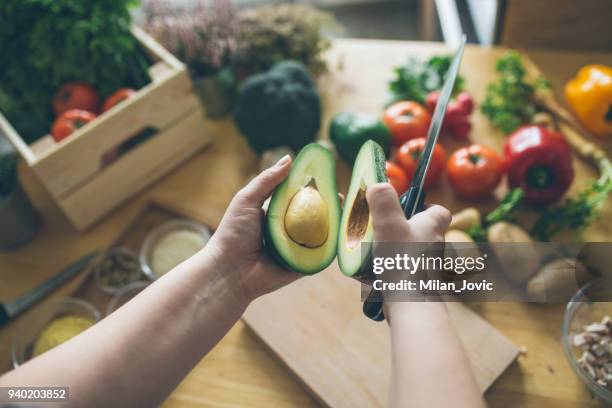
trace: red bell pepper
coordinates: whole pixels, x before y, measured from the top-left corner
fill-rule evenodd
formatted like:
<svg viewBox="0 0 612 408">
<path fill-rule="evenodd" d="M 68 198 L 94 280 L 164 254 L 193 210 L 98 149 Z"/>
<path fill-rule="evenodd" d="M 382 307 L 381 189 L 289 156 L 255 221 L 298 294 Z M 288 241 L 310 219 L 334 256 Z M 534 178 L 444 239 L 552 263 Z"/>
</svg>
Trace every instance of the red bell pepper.
<svg viewBox="0 0 612 408">
<path fill-rule="evenodd" d="M 445 114 L 442 126 L 442 132 L 448 133 L 460 140 L 467 140 L 472 125 L 469 121 L 469 117 L 473 111 L 474 107 L 474 103 L 472 97 L 466 92 L 460 92 L 454 99 L 450 101 Z M 439 101 L 440 91 L 433 91 L 426 97 L 426 105 L 431 114 Z"/>
<path fill-rule="evenodd" d="M 574 178 L 574 173 L 570 148 L 562 134 L 540 126 L 523 126 L 510 135 L 504 146 L 505 165 L 507 170 L 508 183 L 511 188 L 521 187 L 525 193 L 525 201 L 529 204 L 539 206 L 548 204 L 557 200 L 566 192 Z"/>
</svg>

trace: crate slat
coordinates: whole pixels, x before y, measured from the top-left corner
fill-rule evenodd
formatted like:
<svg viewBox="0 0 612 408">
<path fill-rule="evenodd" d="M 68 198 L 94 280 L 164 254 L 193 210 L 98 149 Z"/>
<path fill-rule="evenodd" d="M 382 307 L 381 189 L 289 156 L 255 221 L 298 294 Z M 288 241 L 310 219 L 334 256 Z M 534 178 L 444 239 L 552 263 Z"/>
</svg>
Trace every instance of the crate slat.
<svg viewBox="0 0 612 408">
<path fill-rule="evenodd" d="M 58 198 L 68 194 L 101 170 L 102 156 L 147 127 L 160 130 L 185 113 L 196 108 L 200 104 L 192 91 L 191 82 L 183 69 L 162 82 L 148 84 L 116 111 L 111 111 L 85 126 L 47 152 L 34 163 L 32 167 L 37 176 L 43 181 L 51 194 Z"/>
<path fill-rule="evenodd" d="M 0 128 L 31 168 L 76 228 L 81 230 L 87 228 L 115 207 L 175 167 L 209 142 L 210 138 L 205 132 L 205 117 L 198 99 L 195 94 L 185 65 L 138 27 L 132 27 L 132 33 L 152 58 L 153 63 L 149 69 L 152 81 L 140 89 L 131 97 L 76 131 L 63 141 L 57 143 L 47 134 L 31 146 L 27 145 L 4 116 L 0 112 Z M 108 154 L 118 151 L 117 147 L 146 130 L 156 132 L 153 136 L 143 141 L 108 164 L 104 162 Z"/>
<path fill-rule="evenodd" d="M 175 125 L 120 158 L 103 172 L 96 176 L 80 189 L 69 196 L 60 200 L 60 204 L 64 209 L 70 220 L 79 230 L 86 229 L 126 199 L 134 195 L 173 169 L 202 148 L 210 142 L 210 136 L 203 131 L 203 112 L 199 109 L 195 109 Z M 162 161 L 151 161 L 151 157 L 164 157 Z"/>
</svg>

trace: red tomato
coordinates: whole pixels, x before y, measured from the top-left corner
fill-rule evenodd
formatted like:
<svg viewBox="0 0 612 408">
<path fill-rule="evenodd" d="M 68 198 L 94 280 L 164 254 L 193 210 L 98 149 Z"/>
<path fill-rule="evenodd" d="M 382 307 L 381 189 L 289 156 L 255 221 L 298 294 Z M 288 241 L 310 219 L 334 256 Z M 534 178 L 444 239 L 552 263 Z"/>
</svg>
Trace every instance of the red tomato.
<svg viewBox="0 0 612 408">
<path fill-rule="evenodd" d="M 387 175 L 390 184 L 394 187 L 398 194 L 398 196 L 405 192 L 408 189 L 409 185 L 408 177 L 407 176 L 402 168 L 391 162 L 387 161 L 385 166 Z"/>
<path fill-rule="evenodd" d="M 96 115 L 90 112 L 76 109 L 72 109 L 61 114 L 54 122 L 52 128 L 52 135 L 55 141 L 58 142 L 70 135 L 74 131 L 95 119 Z"/>
<path fill-rule="evenodd" d="M 388 107 L 384 112 L 383 117 L 383 121 L 390 131 L 393 136 L 393 142 L 395 146 L 399 146 L 411 139 L 422 138 L 426 137 L 431 121 L 431 116 L 425 107 L 414 101 L 400 101 Z"/>
<path fill-rule="evenodd" d="M 481 198 L 490 194 L 497 186 L 501 180 L 503 171 L 503 163 L 500 157 L 494 150 L 475 144 L 470 146 L 462 148 L 454 152 L 449 159 L 447 166 L 448 170 L 448 178 L 453 189 L 457 194 L 466 198 Z"/>
<path fill-rule="evenodd" d="M 135 90 L 130 88 L 120 88 L 112 94 L 106 98 L 103 104 L 102 112 L 105 112 L 124 100 L 132 96 L 135 92 Z"/>
<path fill-rule="evenodd" d="M 419 159 L 426 142 L 426 138 L 417 138 L 409 141 L 402 145 L 397 151 L 395 155 L 395 160 L 400 167 L 404 170 L 410 182 L 414 176 Z M 441 177 L 444 171 L 446 162 L 446 153 L 442 145 L 436 144 L 432 156 L 424 184 L 424 188 L 429 188 L 437 183 Z"/>
<path fill-rule="evenodd" d="M 73 82 L 62 85 L 56 93 L 53 99 L 53 109 L 56 115 L 59 115 L 64 112 L 71 109 L 77 109 L 92 112 L 97 112 L 99 103 L 99 99 L 95 90 L 88 84 L 80 82 Z"/>
</svg>

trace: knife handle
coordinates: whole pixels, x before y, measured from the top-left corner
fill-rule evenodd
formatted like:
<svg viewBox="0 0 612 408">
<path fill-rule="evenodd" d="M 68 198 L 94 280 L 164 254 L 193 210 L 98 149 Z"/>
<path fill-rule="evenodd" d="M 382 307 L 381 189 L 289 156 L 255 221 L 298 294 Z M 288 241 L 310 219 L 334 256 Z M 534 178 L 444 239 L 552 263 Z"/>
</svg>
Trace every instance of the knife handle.
<svg viewBox="0 0 612 408">
<path fill-rule="evenodd" d="M 2 327 L 8 323 L 10 319 L 10 317 L 7 312 L 5 308 L 1 303 L 0 306 L 0 327 Z"/>
<path fill-rule="evenodd" d="M 425 194 L 422 190 L 419 195 L 420 187 L 410 187 L 409 190 L 402 194 L 400 198 L 400 204 L 407 219 L 409 219 L 414 209 L 414 214 L 423 211 L 424 205 Z M 375 321 L 381 321 L 385 320 L 383 309 L 383 305 L 382 296 L 379 290 L 372 289 L 363 304 L 363 313 L 369 318 Z"/>
</svg>

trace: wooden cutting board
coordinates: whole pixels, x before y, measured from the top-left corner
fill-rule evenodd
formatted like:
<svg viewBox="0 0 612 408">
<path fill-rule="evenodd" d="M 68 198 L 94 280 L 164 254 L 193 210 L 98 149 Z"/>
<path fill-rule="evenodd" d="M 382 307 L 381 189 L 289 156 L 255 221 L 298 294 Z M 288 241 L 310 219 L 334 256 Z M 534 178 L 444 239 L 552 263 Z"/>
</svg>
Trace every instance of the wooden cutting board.
<svg viewBox="0 0 612 408">
<path fill-rule="evenodd" d="M 387 324 L 370 321 L 361 313 L 360 283 L 341 274 L 336 263 L 317 275 L 303 278 L 285 288 L 256 300 L 248 309 L 243 318 L 246 323 L 293 372 L 323 405 L 331 407 L 354 407 L 359 406 L 378 407 L 388 406 L 388 396 L 390 369 L 390 342 Z M 448 303 L 449 310 L 468 355 L 480 387 L 484 392 L 517 356 L 519 350 L 499 332 L 467 307 L 459 303 Z"/>
</svg>

